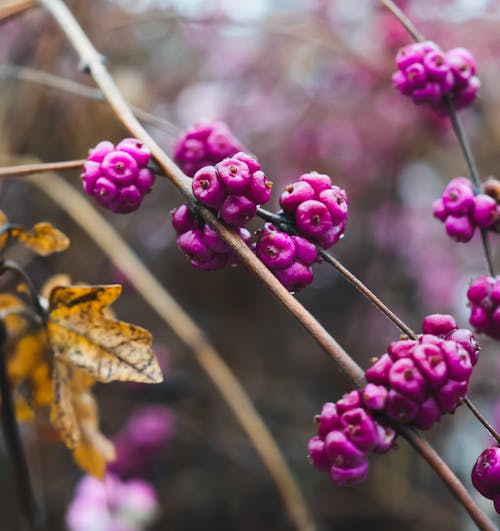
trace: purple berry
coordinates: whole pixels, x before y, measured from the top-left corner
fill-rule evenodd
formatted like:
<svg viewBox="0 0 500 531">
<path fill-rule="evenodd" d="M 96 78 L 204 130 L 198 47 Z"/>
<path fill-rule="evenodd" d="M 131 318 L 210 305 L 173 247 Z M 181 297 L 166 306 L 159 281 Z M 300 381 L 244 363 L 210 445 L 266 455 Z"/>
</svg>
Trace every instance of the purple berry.
<svg viewBox="0 0 500 531">
<path fill-rule="evenodd" d="M 183 204 L 174 211 L 172 215 L 172 224 L 177 234 L 181 234 L 190 230 L 193 230 L 197 228 L 197 222 L 195 216 L 187 204 Z"/>
<path fill-rule="evenodd" d="M 449 214 L 452 214 L 456 216 L 467 214 L 473 210 L 474 206 L 474 195 L 471 182 L 466 184 L 453 179 L 448 185 L 445 190 L 442 198 L 445 206 Z"/>
<path fill-rule="evenodd" d="M 331 189 L 332 185 L 331 178 L 327 175 L 314 172 L 310 172 L 300 176 L 298 181 L 307 183 L 311 186 L 315 193 L 315 194 L 319 194 L 325 190 Z"/>
<path fill-rule="evenodd" d="M 330 402 L 324 404 L 320 415 L 314 418 L 318 424 L 318 435 L 324 438 L 331 430 L 339 429 L 340 425 L 339 423 L 340 417 L 337 411 L 336 405 Z"/>
<path fill-rule="evenodd" d="M 408 423 L 415 419 L 418 415 L 419 407 L 418 403 L 392 389 L 391 389 L 388 394 L 387 406 L 385 411 L 389 419 L 401 423 Z"/>
<path fill-rule="evenodd" d="M 361 407 L 362 404 L 360 391 L 354 390 L 348 393 L 346 393 L 336 404 L 338 414 L 342 414 L 349 410 Z"/>
<path fill-rule="evenodd" d="M 264 235 L 260 237 L 256 245 L 256 254 L 265 265 L 272 269 L 283 269 L 288 267 L 293 263 L 295 256 L 295 245 L 291 236 L 283 232 L 272 230 L 266 230 Z"/>
<path fill-rule="evenodd" d="M 322 438 L 316 436 L 311 438 L 308 445 L 308 456 L 309 460 L 317 469 L 325 471 L 329 471 L 331 465 L 328 457 L 325 450 L 325 444 Z"/>
<path fill-rule="evenodd" d="M 360 450 L 355 444 L 348 440 L 345 434 L 340 431 L 332 430 L 325 438 L 325 448 L 327 455 L 330 460 L 331 464 L 339 468 L 347 469 L 356 467 L 361 465 L 367 461 L 367 457 L 365 453 Z"/>
<path fill-rule="evenodd" d="M 455 341 L 461 345 L 466 351 L 469 355 L 471 362 L 474 367 L 478 360 L 480 347 L 471 331 L 467 329 L 458 329 L 451 332 L 445 336 L 445 339 Z"/>
<path fill-rule="evenodd" d="M 215 167 L 211 166 L 207 166 L 197 171 L 194 176 L 192 182 L 192 187 L 193 193 L 198 200 L 205 205 L 211 208 L 219 208 L 226 197 L 226 193 L 219 178 L 219 175 Z"/>
<path fill-rule="evenodd" d="M 299 181 L 295 183 L 287 185 L 284 190 L 279 199 L 279 203 L 284 212 L 291 214 L 295 214 L 296 209 L 302 203 L 315 197 L 315 191 L 306 181 Z"/>
<path fill-rule="evenodd" d="M 332 465 L 330 469 L 330 477 L 335 484 L 339 486 L 349 486 L 361 483 L 367 478 L 369 467 L 367 457 L 365 462 L 355 467 L 343 468 Z"/>
<path fill-rule="evenodd" d="M 292 239 L 295 245 L 295 258 L 302 263 L 307 266 L 312 265 L 317 259 L 318 254 L 315 246 L 305 238 L 298 236 L 292 236 Z"/>
<path fill-rule="evenodd" d="M 321 202 L 317 200 L 308 200 L 303 202 L 297 207 L 296 214 L 296 221 L 297 229 L 306 236 L 318 236 L 324 233 L 332 227 L 332 218 L 326 206 Z"/>
<path fill-rule="evenodd" d="M 181 251 L 190 258 L 200 261 L 207 261 L 213 258 L 214 254 L 205 243 L 203 237 L 203 233 L 199 228 L 194 230 L 189 230 L 178 237 L 177 243 Z"/>
<path fill-rule="evenodd" d="M 388 383 L 388 378 L 389 372 L 393 364 L 393 362 L 388 354 L 383 354 L 380 358 L 375 361 L 370 368 L 365 371 L 365 375 L 367 380 L 371 383 L 380 384 L 384 385 Z"/>
<path fill-rule="evenodd" d="M 325 204 L 331 216 L 333 225 L 337 225 L 344 222 L 347 218 L 348 212 L 348 207 L 347 198 L 345 192 L 338 187 L 335 186 L 321 192 L 318 196 L 319 201 Z"/>
<path fill-rule="evenodd" d="M 278 279 L 289 292 L 296 293 L 313 282 L 313 274 L 311 268 L 300 262 L 295 262 L 287 268 L 274 271 L 275 275 Z"/>
<path fill-rule="evenodd" d="M 413 352 L 413 359 L 415 363 L 432 388 L 436 389 L 442 386 L 447 381 L 448 375 L 448 368 L 444 354 L 440 348 L 434 345 L 426 345 L 425 344 L 416 346 Z"/>
<path fill-rule="evenodd" d="M 500 448 L 494 446 L 483 451 L 477 460 L 473 468 L 471 476 L 472 482 L 475 488 L 485 497 L 491 499 L 497 498 L 500 494 Z"/>
<path fill-rule="evenodd" d="M 222 219 L 229 225 L 235 227 L 243 227 L 251 218 L 255 216 L 257 209 L 256 205 L 251 200 L 244 196 L 232 195 L 227 196 L 219 210 L 219 213 Z"/>
<path fill-rule="evenodd" d="M 114 145 L 108 141 L 101 141 L 94 148 L 89 150 L 88 160 L 100 163 L 104 160 L 105 156 L 113 152 L 115 149 Z"/>
<path fill-rule="evenodd" d="M 253 173 L 249 188 L 246 193 L 247 197 L 252 200 L 255 204 L 260 205 L 267 203 L 271 198 L 272 181 L 268 181 L 266 175 L 262 171 L 258 170 Z"/>
<path fill-rule="evenodd" d="M 344 433 L 348 439 L 358 447 L 362 451 L 368 452 L 374 449 L 378 442 L 378 433 L 373 420 L 369 414 L 362 408 L 359 407 L 354 409 L 349 410 L 342 414 L 340 421 Z"/>
<path fill-rule="evenodd" d="M 421 405 L 417 417 L 413 420 L 412 424 L 417 428 L 423 430 L 427 430 L 431 428 L 434 424 L 440 420 L 441 415 L 441 411 L 437 403 L 433 397 L 428 397 Z"/>
<path fill-rule="evenodd" d="M 116 147 L 116 151 L 122 151 L 127 153 L 133 157 L 137 163 L 139 167 L 145 168 L 149 162 L 151 155 L 149 148 L 142 142 L 134 138 L 126 138 L 119 143 Z"/>
<path fill-rule="evenodd" d="M 448 340 L 443 342 L 441 349 L 444 353 L 448 368 L 449 377 L 459 381 L 464 380 L 468 381 L 472 373 L 472 364 L 469 355 L 461 345 L 457 342 Z"/>
<path fill-rule="evenodd" d="M 102 174 L 112 181 L 122 186 L 130 185 L 136 180 L 139 170 L 139 166 L 133 157 L 127 153 L 118 151 L 113 151 L 105 156 L 101 164 L 101 170 Z"/>
<path fill-rule="evenodd" d="M 229 194 L 235 194 L 237 195 L 242 193 L 247 189 L 250 184 L 251 178 L 251 174 L 247 165 L 236 158 L 227 158 L 216 165 L 217 172 L 220 180 Z"/>
<path fill-rule="evenodd" d="M 443 314 L 433 314 L 425 317 L 422 326 L 422 330 L 424 334 L 431 334 L 439 336 L 445 335 L 456 329 L 457 325 L 455 319 L 451 315 Z"/>
<path fill-rule="evenodd" d="M 389 383 L 391 387 L 409 398 L 418 402 L 422 402 L 428 394 L 427 383 L 418 369 L 410 358 L 403 358 L 395 361 L 389 372 Z"/>
<path fill-rule="evenodd" d="M 448 380 L 439 390 L 436 396 L 436 399 L 440 407 L 442 413 L 452 413 L 463 401 L 467 392 L 468 382 L 464 381 L 458 382 L 454 380 Z"/>
<path fill-rule="evenodd" d="M 361 393 L 363 402 L 365 406 L 371 410 L 380 411 L 384 409 L 386 404 L 388 392 L 386 388 L 380 385 L 376 385 L 372 383 L 368 383 L 363 389 Z"/>
<path fill-rule="evenodd" d="M 465 216 L 458 217 L 454 215 L 449 215 L 446 220 L 445 225 L 446 231 L 449 236 L 455 241 L 465 243 L 471 240 L 474 234 L 475 226 L 471 222 L 469 218 Z"/>
<path fill-rule="evenodd" d="M 391 427 L 387 425 L 376 422 L 377 429 L 379 438 L 377 446 L 374 451 L 378 453 L 385 453 L 393 447 L 396 436 L 395 430 Z"/>
<path fill-rule="evenodd" d="M 479 194 L 474 197 L 474 210 L 473 208 L 472 218 L 476 225 L 483 228 L 489 227 L 497 221 L 499 217 L 498 207 L 496 201 L 491 196 L 484 194 Z"/>
</svg>

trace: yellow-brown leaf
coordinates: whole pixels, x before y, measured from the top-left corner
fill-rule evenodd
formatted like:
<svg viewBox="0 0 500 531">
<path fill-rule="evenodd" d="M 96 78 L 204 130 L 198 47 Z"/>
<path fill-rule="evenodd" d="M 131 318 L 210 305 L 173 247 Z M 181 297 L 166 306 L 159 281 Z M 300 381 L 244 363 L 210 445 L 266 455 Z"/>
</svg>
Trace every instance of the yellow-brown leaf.
<svg viewBox="0 0 500 531">
<path fill-rule="evenodd" d="M 113 444 L 99 431 L 97 404 L 90 390 L 95 381 L 89 374 L 73 366 L 65 360 L 56 357 L 54 361 L 54 373 L 55 395 L 51 413 L 51 422 L 61 435 L 65 443 L 72 451 L 75 462 L 85 471 L 97 477 L 102 478 L 105 472 L 107 462 L 112 461 L 115 456 Z"/>
<path fill-rule="evenodd" d="M 107 286 L 87 286 L 57 287 L 52 291 L 49 301 L 49 317 L 47 325 L 50 343 L 56 356 L 63 358 L 77 367 L 86 370 L 100 382 L 121 381 L 134 381 L 146 383 L 159 383 L 163 379 L 160 367 L 151 350 L 152 339 L 151 334 L 144 328 L 110 318 L 106 313 L 108 305 L 115 301 L 121 291 L 121 286 L 117 285 Z"/>
<path fill-rule="evenodd" d="M 57 229 L 51 224 L 46 222 L 42 222 L 35 225 L 30 231 L 20 226 L 13 226 L 9 232 L 9 236 L 18 240 L 38 254 L 42 256 L 46 256 L 55 252 L 59 252 L 68 248 L 70 242 L 67 236 Z"/>
</svg>

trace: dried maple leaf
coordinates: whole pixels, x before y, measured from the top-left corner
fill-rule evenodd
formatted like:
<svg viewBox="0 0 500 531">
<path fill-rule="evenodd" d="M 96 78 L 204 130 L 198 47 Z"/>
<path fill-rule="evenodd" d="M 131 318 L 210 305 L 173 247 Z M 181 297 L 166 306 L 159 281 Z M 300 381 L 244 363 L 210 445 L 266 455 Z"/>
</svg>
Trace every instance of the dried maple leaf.
<svg viewBox="0 0 500 531">
<path fill-rule="evenodd" d="M 91 392 L 94 380 L 87 372 L 74 366 L 66 360 L 56 357 L 54 361 L 53 373 L 54 387 L 54 399 L 51 410 L 51 421 L 53 425 L 59 432 L 68 448 L 73 451 L 73 456 L 77 464 L 87 472 L 99 478 L 104 476 L 107 462 L 112 461 L 115 457 L 113 444 L 99 431 L 98 422 L 98 411 L 96 402 Z"/>
<path fill-rule="evenodd" d="M 47 326 L 49 341 L 56 357 L 63 358 L 79 368 L 87 370 L 96 380 L 103 382 L 118 381 L 133 381 L 145 383 L 158 383 L 163 380 L 161 370 L 151 348 L 152 340 L 151 334 L 144 328 L 110 318 L 106 313 L 108 306 L 115 301 L 121 292 L 121 285 L 105 285 L 103 286 L 87 286 L 55 287 L 50 294 Z"/>
<path fill-rule="evenodd" d="M 14 238 L 41 256 L 46 256 L 55 252 L 59 252 L 68 248 L 70 242 L 67 236 L 56 228 L 51 224 L 46 222 L 37 223 L 29 230 L 19 225 L 11 225 L 4 213 L 0 210 L 0 250 L 3 250 L 7 244 L 9 238 Z"/>
</svg>

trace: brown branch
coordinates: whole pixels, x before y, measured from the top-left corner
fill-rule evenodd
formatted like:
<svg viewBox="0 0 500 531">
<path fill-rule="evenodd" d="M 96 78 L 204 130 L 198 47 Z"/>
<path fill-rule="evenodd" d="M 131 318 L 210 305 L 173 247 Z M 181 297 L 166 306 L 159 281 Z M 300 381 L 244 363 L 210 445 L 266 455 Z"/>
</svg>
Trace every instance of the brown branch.
<svg viewBox="0 0 500 531">
<path fill-rule="evenodd" d="M 103 58 L 97 51 L 64 3 L 60 0 L 38 0 L 44 5 L 67 36 L 83 63 L 90 73 L 120 120 L 129 131 L 147 145 L 164 173 L 178 188 L 189 201 L 193 200 L 189 178 L 185 176 L 136 119 L 117 87 L 103 62 Z M 361 386 L 365 381 L 363 371 L 310 313 L 292 296 L 288 292 L 242 241 L 230 230 L 220 223 L 208 209 L 200 207 L 200 212 L 205 220 L 233 249 L 246 267 L 260 279 L 280 301 L 298 320 L 332 358 L 336 362 L 339 369 L 354 386 Z M 492 530 L 496 528 L 474 502 L 466 490 L 458 488 L 459 481 L 450 469 L 443 463 L 438 463 L 434 454 L 421 451 L 421 455 L 427 460 L 445 482 L 479 527 L 485 530 Z M 416 441 L 421 439 L 419 435 L 413 434 Z"/>
<path fill-rule="evenodd" d="M 54 171 L 58 171 L 82 167 L 86 160 L 87 159 L 82 160 L 68 161 L 49 163 L 37 163 L 12 166 L 0 167 L 0 177 L 8 177 L 34 174 Z"/>
<path fill-rule="evenodd" d="M 130 248 L 119 234 L 87 200 L 62 178 L 52 174 L 46 174 L 41 178 L 30 178 L 30 182 L 37 186 L 71 216 L 87 233 L 108 257 L 112 263 L 124 273 L 146 301 L 164 321 L 192 351 L 196 360 L 215 385 L 250 439 L 275 482 L 286 506 L 291 519 L 300 531 L 314 531 L 315 527 L 299 488 L 277 444 L 242 386 L 213 346 L 209 343 L 201 330 L 182 307 L 172 297 Z"/>
</svg>

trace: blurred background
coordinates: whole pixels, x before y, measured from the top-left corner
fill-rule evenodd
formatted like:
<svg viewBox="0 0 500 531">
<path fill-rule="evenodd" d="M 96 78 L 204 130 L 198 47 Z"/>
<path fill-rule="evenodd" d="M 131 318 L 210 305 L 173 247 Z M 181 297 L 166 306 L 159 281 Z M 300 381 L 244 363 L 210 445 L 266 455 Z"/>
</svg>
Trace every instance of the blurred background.
<svg viewBox="0 0 500 531">
<path fill-rule="evenodd" d="M 486 272 L 478 236 L 467 245 L 453 243 L 432 215 L 432 201 L 441 195 L 447 181 L 467 171 L 448 121 L 396 94 L 391 85 L 395 51 L 411 40 L 397 21 L 374 0 L 286 0 L 77 0 L 67 2 L 102 54 L 126 99 L 164 121 L 144 124 L 170 155 L 178 131 L 203 118 L 221 118 L 258 159 L 274 185 L 273 209 L 283 186 L 310 169 L 326 173 L 349 194 L 350 212 L 345 236 L 332 252 L 416 330 L 427 313 L 452 312 L 461 326 L 468 324 L 464 293 L 472 276 Z M 349 388 L 327 356 L 258 281 L 241 267 L 208 274 L 192 269 L 177 248 L 168 213 L 183 201 L 174 187 L 162 178 L 137 212 L 122 217 L 100 209 L 214 343 L 255 403 L 287 459 L 320 530 L 473 530 L 473 525 L 426 463 L 401 440 L 397 450 L 371 460 L 370 476 L 364 484 L 342 490 L 308 464 L 306 445 L 315 430 L 312 420 L 325 401 L 335 401 Z M 46 219 L 68 233 L 73 243 L 67 252 L 43 260 L 17 248 L 10 254 L 25 266 L 38 287 L 54 273 L 69 273 L 75 282 L 124 283 L 124 292 L 114 307 L 120 318 L 151 329 L 165 375 L 165 383 L 153 387 L 116 384 L 96 386 L 103 433 L 118 440 L 139 409 L 155 407 L 165 444 L 142 476 L 156 489 L 160 509 L 150 530 L 293 530 L 275 485 L 225 403 L 188 351 L 74 222 L 37 189 L 19 180 L 2 181 L 0 206 L 12 221 L 27 225 Z M 93 87 L 92 80 L 78 69 L 78 58 L 48 14 L 38 7 L 0 23 L 0 156 L 6 164 L 19 155 L 53 161 L 85 158 L 89 149 L 104 138 L 116 142 L 128 135 L 106 104 L 45 85 L 42 71 Z M 500 6 L 493 0 L 410 0 L 399 3 L 425 35 L 447 49 L 463 45 L 475 55 L 482 84 L 478 104 L 461 113 L 484 179 L 495 174 L 500 158 L 500 72 L 498 65 Z M 314 266 L 315 282 L 297 296 L 363 368 L 400 334 L 396 328 L 332 269 L 324 264 Z M 63 444 L 44 440 L 29 425 L 24 428 L 37 493 L 44 502 L 51 530 L 65 529 L 65 515 L 81 475 Z M 464 407 L 429 433 L 429 438 L 469 488 L 469 474 L 476 457 L 491 441 Z M 479 338 L 483 348 L 469 394 L 491 420 L 500 424 L 498 346 L 487 338 Z M 1 529 L 14 529 L 15 502 L 7 458 L 3 453 L 0 462 Z M 78 170 L 63 173 L 69 182 L 79 187 Z M 485 511 L 492 511 L 492 503 L 477 496 Z"/>
</svg>

